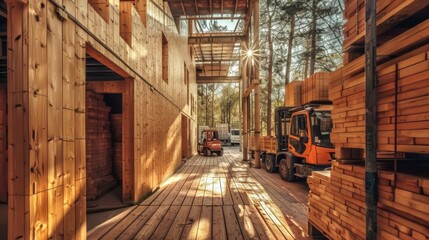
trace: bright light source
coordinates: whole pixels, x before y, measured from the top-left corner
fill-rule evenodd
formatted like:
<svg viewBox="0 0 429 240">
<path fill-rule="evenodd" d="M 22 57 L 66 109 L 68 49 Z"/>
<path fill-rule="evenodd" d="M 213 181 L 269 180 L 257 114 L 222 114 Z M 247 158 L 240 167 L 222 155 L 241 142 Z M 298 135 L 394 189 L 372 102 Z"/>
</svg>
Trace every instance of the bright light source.
<svg viewBox="0 0 429 240">
<path fill-rule="evenodd" d="M 254 56 L 253 55 L 253 52 L 250 48 L 247 52 L 247 56 L 250 57 Z"/>
</svg>

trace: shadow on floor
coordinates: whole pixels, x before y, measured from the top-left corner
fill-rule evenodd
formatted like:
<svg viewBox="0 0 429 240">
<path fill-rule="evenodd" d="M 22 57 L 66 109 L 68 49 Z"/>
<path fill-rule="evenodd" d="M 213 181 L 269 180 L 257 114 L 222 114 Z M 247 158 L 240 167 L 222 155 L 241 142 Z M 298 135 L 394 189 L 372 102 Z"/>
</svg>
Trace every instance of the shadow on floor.
<svg viewBox="0 0 429 240">
<path fill-rule="evenodd" d="M 119 214 L 127 209 L 130 205 L 122 203 L 122 190 L 121 186 L 118 186 L 108 192 L 100 198 L 96 200 L 91 200 L 87 201 L 87 229 L 88 231 Z"/>
</svg>

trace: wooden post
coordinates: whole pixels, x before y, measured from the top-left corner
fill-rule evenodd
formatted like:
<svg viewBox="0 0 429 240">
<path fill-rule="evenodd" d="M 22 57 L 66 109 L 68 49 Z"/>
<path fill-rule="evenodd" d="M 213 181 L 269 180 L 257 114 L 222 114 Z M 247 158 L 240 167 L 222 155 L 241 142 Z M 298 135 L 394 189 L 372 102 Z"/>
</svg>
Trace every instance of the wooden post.
<svg viewBox="0 0 429 240">
<path fill-rule="evenodd" d="M 248 96 L 244 97 L 241 95 L 242 101 L 242 108 L 243 118 L 242 116 L 243 124 L 243 128 L 242 132 L 243 138 L 243 144 L 242 148 L 243 156 L 243 161 L 248 161 L 248 104 L 249 104 L 248 100 Z M 247 88 L 248 84 L 247 83 L 247 70 L 248 64 L 243 64 L 242 67 L 242 89 L 243 89 L 241 94 L 242 94 L 244 93 Z M 241 46 L 244 53 L 245 51 L 246 42 L 242 42 Z"/>
<path fill-rule="evenodd" d="M 253 80 L 255 84 L 254 92 L 255 94 L 255 100 L 254 98 L 255 104 L 255 149 L 255 168 L 260 168 L 260 157 L 261 153 L 260 148 L 260 143 L 261 123 L 260 100 L 260 96 L 259 73 L 259 58 L 258 54 L 254 54 L 254 65 L 251 67 L 254 67 L 254 76 Z M 258 51 L 260 47 L 259 40 L 259 0 L 254 0 L 254 22 L 253 20 L 254 26 L 254 49 Z"/>
<path fill-rule="evenodd" d="M 188 37 L 191 37 L 193 34 L 193 20 L 188 20 Z"/>
<path fill-rule="evenodd" d="M 366 113 L 365 117 L 366 121 L 366 143 L 365 180 L 366 204 L 366 239 L 377 239 L 377 167 L 376 163 L 377 147 L 377 108 L 376 88 L 377 84 L 376 69 L 376 0 L 367 0 L 366 5 L 366 25 L 365 48 L 365 56 L 366 60 L 365 71 L 366 90 L 365 94 L 366 102 Z"/>
</svg>

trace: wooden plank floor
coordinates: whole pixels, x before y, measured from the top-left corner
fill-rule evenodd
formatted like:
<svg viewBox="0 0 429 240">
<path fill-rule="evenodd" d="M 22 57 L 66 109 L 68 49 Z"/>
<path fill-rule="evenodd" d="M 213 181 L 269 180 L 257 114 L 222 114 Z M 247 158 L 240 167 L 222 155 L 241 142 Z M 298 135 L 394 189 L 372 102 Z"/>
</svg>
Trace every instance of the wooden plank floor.
<svg viewBox="0 0 429 240">
<path fill-rule="evenodd" d="M 308 188 L 305 181 L 290 183 L 281 180 L 278 174 L 269 174 L 265 170 L 248 168 L 248 163 L 242 162 L 241 154 L 237 148 L 227 148 L 223 157 L 211 156 L 213 157 L 195 156 L 189 160 L 179 169 L 177 173 L 164 182 L 159 190 L 139 205 L 130 208 L 115 217 L 93 229 L 88 234 L 88 239 L 307 239 L 307 200 Z"/>
</svg>

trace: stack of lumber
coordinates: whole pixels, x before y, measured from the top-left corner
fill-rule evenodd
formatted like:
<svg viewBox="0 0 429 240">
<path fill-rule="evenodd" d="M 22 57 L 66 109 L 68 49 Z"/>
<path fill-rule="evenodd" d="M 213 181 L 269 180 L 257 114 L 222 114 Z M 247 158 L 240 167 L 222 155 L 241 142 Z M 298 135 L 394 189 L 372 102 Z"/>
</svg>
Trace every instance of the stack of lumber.
<svg viewBox="0 0 429 240">
<path fill-rule="evenodd" d="M 345 0 L 345 6 L 347 6 L 344 11 L 344 16 L 346 20 L 343 30 L 344 36 L 344 40 L 345 44 L 355 39 L 359 35 L 365 34 L 366 27 L 365 24 L 365 0 Z M 377 1 L 377 6 L 376 11 L 378 19 L 381 19 L 391 12 L 400 5 L 404 1 L 400 0 L 386 0 L 382 1 Z"/>
<path fill-rule="evenodd" d="M 309 200 L 309 221 L 320 230 L 334 239 L 365 239 L 365 222 L 366 210 L 365 203 L 364 166 L 342 164 L 334 161 L 331 171 L 315 171 L 307 180 L 310 187 Z M 379 239 L 428 239 L 429 235 L 429 178 L 397 173 L 395 183 L 395 173 L 382 170 L 379 174 L 378 193 L 379 197 L 378 208 L 378 233 Z"/>
<path fill-rule="evenodd" d="M 329 80 L 330 73 L 324 72 L 320 72 L 312 75 L 303 81 L 301 88 L 301 103 L 303 104 L 308 103 L 312 101 L 323 100 L 328 100 L 329 98 L 328 94 Z"/>
<path fill-rule="evenodd" d="M 335 239 L 365 239 L 365 197 L 364 174 L 364 168 L 361 166 L 357 166 L 340 164 L 334 161 L 331 171 L 314 171 L 311 176 L 307 179 L 310 188 L 309 199 L 309 222 L 325 233 Z"/>
<path fill-rule="evenodd" d="M 109 117 L 110 107 L 106 106 L 103 100 L 103 95 L 91 91 L 87 91 L 86 96 L 86 137 L 87 181 L 87 199 L 95 199 L 99 197 L 104 193 L 116 185 L 116 182 L 112 174 L 112 140 L 110 130 L 110 124 Z"/>
<path fill-rule="evenodd" d="M 378 66 L 377 73 L 379 83 L 377 87 L 378 107 L 377 105 L 378 151 L 383 152 L 400 152 L 429 153 L 429 115 L 426 110 L 429 106 L 429 44 L 409 53 Z M 365 84 L 363 72 L 352 76 L 345 77 L 345 66 L 337 71 L 331 74 L 330 85 L 330 93 L 334 108 L 332 112 L 334 127 L 331 139 L 338 149 L 337 158 L 346 157 L 343 148 L 365 149 Z M 363 158 L 364 154 L 358 156 Z"/>
<path fill-rule="evenodd" d="M 303 82 L 304 81 L 292 81 L 285 86 L 285 103 L 284 103 L 286 107 L 292 107 L 301 105 L 301 89 Z"/>
<path fill-rule="evenodd" d="M 410 153 L 429 154 L 429 115 L 427 111 L 429 104 L 429 23 L 428 17 L 406 19 L 414 14 L 421 15 L 427 12 L 428 1 L 413 1 L 383 0 L 377 2 L 377 30 L 378 34 L 377 61 L 377 140 L 377 158 L 404 158 Z M 337 161 L 352 159 L 365 159 L 365 135 L 365 58 L 362 51 L 353 52 L 353 46 L 363 45 L 365 30 L 365 0 L 352 1 L 345 0 L 345 17 L 347 21 L 344 27 L 345 39 L 343 47 L 348 56 L 343 67 L 330 75 L 329 84 L 329 96 L 333 104 L 332 118 L 334 126 L 330 140 L 335 144 Z M 364 166 L 346 165 L 334 161 L 331 171 L 325 174 L 314 172 L 308 180 L 310 186 L 309 205 L 309 222 L 333 239 L 364 239 L 366 206 L 365 201 L 365 183 Z M 429 239 L 429 202 L 427 180 L 427 172 L 420 178 L 414 170 L 412 175 L 389 172 L 379 168 L 378 197 L 378 239 Z M 407 166 L 415 170 L 417 166 Z"/>
<path fill-rule="evenodd" d="M 428 6 L 429 2 L 427 1 L 413 1 L 391 0 L 378 0 L 376 7 L 377 29 L 380 34 L 384 34 L 391 28 L 400 23 L 409 17 Z M 344 3 L 345 7 L 344 12 L 345 23 L 343 29 L 344 40 L 343 44 L 345 49 L 348 49 L 354 45 L 362 44 L 363 46 L 366 28 L 365 23 L 365 0 L 345 0 Z M 385 38 L 383 35 L 379 37 L 381 44 Z"/>
<path fill-rule="evenodd" d="M 426 172 L 419 176 L 401 173 L 394 174 L 393 172 L 380 171 L 378 175 L 379 177 L 379 194 L 378 207 L 384 211 L 379 211 L 380 230 L 387 239 L 407 239 L 411 238 L 418 239 L 429 239 L 429 177 Z"/>
<path fill-rule="evenodd" d="M 7 202 L 7 193 L 8 185 L 7 178 L 8 174 L 7 153 L 7 108 L 6 110 L 7 102 L 7 83 L 0 83 L 0 202 Z"/>
<path fill-rule="evenodd" d="M 111 123 L 112 136 L 113 146 L 113 163 L 114 165 L 113 170 L 115 178 L 119 181 L 122 180 L 122 114 L 112 114 L 110 115 Z"/>
</svg>

